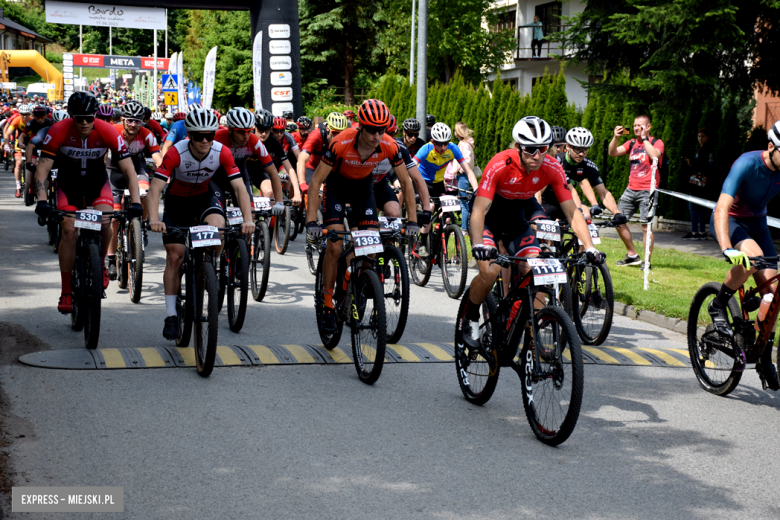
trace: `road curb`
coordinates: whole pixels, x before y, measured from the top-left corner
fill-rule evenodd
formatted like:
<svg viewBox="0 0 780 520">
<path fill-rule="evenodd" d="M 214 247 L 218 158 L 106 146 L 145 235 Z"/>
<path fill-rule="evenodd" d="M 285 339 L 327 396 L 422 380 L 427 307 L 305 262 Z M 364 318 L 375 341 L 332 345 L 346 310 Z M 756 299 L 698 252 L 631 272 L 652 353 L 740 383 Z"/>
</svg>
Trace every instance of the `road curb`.
<svg viewBox="0 0 780 520">
<path fill-rule="evenodd" d="M 646 310 L 638 310 L 632 306 L 618 302 L 614 302 L 614 313 L 633 319 L 647 323 L 683 334 L 687 334 L 687 321 L 676 318 L 670 318 L 654 312 Z"/>
</svg>

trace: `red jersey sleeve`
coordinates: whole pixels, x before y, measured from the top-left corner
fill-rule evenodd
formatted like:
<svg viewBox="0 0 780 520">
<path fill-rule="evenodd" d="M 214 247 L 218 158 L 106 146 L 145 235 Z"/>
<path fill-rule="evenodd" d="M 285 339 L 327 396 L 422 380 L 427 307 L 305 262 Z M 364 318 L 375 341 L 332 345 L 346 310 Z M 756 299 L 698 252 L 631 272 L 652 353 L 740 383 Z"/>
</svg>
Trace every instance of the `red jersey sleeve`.
<svg viewBox="0 0 780 520">
<path fill-rule="evenodd" d="M 498 154 L 492 158 L 484 168 L 482 178 L 476 194 L 477 197 L 484 197 L 493 201 L 500 174 L 505 170 L 511 166 L 511 159 L 502 154 Z"/>
<path fill-rule="evenodd" d="M 141 128 L 142 131 L 145 131 L 145 135 L 142 134 L 143 139 L 147 150 L 150 154 L 156 153 L 160 151 L 159 145 L 153 133 L 145 128 Z"/>
<path fill-rule="evenodd" d="M 398 145 L 395 140 L 391 138 L 385 134 L 381 143 L 381 145 L 385 151 L 386 156 L 390 162 L 391 166 L 394 167 L 405 164 Z"/>
<path fill-rule="evenodd" d="M 95 130 L 97 130 L 112 152 L 112 156 L 115 156 L 117 161 L 120 161 L 130 156 L 125 139 L 124 139 L 119 131 L 112 125 L 103 121 L 96 119 L 95 122 Z"/>
<path fill-rule="evenodd" d="M 181 159 L 179 153 L 176 147 L 171 147 L 164 156 L 161 164 L 154 173 L 155 178 L 157 178 L 167 182 L 175 170 L 180 165 Z"/>
<path fill-rule="evenodd" d="M 239 169 L 236 165 L 232 153 L 228 147 L 223 145 L 220 154 L 219 158 L 220 164 L 224 169 L 228 179 L 232 181 L 232 180 L 237 178 L 241 178 L 241 173 Z"/>
<path fill-rule="evenodd" d="M 321 133 L 319 129 L 316 129 L 310 133 L 303 146 L 302 150 L 312 155 L 321 155 L 323 142 Z"/>
<path fill-rule="evenodd" d="M 252 151 L 254 156 L 259 160 L 263 168 L 266 168 L 272 164 L 273 164 L 273 160 L 270 156 L 266 148 L 256 135 L 250 134 L 249 142 L 247 144 Z"/>
<path fill-rule="evenodd" d="M 69 127 L 72 123 L 72 120 L 66 118 L 66 120 L 55 123 L 50 129 L 43 143 L 42 152 L 52 158 L 56 157 L 65 136 Z"/>
<path fill-rule="evenodd" d="M 546 184 L 552 188 L 557 199 L 561 203 L 568 200 L 572 200 L 572 196 L 566 176 L 562 166 L 553 156 L 546 155 L 542 167 L 544 171 Z"/>
</svg>

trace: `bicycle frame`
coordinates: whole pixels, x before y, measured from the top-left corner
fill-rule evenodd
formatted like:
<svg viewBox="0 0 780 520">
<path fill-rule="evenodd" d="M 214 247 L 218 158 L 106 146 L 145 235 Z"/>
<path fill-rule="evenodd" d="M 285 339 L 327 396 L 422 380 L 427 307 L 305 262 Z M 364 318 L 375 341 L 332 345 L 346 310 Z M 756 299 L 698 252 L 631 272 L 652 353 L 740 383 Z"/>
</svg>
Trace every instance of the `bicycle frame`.
<svg viewBox="0 0 780 520">
<path fill-rule="evenodd" d="M 761 291 L 767 288 L 771 289 L 766 294 L 772 294 L 773 298 L 764 320 L 759 325 L 758 337 L 754 345 L 763 351 L 780 313 L 780 301 L 778 298 L 778 287 L 771 288 L 772 284 L 775 284 L 780 278 L 780 272 L 760 285 L 745 292 L 744 285 L 739 288 L 740 308 L 742 311 L 742 320 L 749 321 L 748 311 L 744 307 L 745 301 L 755 296 L 762 295 Z M 760 265 L 768 259 L 776 259 L 779 257 L 753 257 L 749 259 L 756 262 Z"/>
<path fill-rule="evenodd" d="M 429 261 L 432 266 L 438 264 L 438 253 L 446 247 L 443 229 L 448 222 L 448 219 L 453 222 L 455 221 L 454 214 L 450 211 L 444 212 L 441 207 L 439 197 L 430 197 L 431 203 L 434 203 L 434 211 L 430 221 L 431 249 L 429 253 Z M 411 251 L 414 256 L 420 257 L 415 251 Z"/>
</svg>

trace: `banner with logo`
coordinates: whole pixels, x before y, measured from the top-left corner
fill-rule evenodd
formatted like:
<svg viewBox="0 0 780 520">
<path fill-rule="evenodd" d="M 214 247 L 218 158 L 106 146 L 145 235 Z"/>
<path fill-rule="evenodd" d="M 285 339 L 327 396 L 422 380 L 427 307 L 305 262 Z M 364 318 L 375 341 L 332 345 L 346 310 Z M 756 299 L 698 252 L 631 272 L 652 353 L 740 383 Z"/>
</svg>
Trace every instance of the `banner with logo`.
<svg viewBox="0 0 780 520">
<path fill-rule="evenodd" d="M 170 58 L 168 70 L 169 74 L 174 75 L 178 74 L 177 73 L 177 54 L 179 53 L 174 52 Z"/>
<path fill-rule="evenodd" d="M 121 69 L 126 70 L 154 70 L 154 58 L 150 57 L 138 57 L 124 56 L 72 53 L 73 67 Z M 157 70 L 166 70 L 169 66 L 169 59 L 165 58 L 157 58 Z"/>
<path fill-rule="evenodd" d="M 184 53 L 180 52 L 177 57 L 178 62 L 177 63 L 178 85 L 178 97 L 179 111 L 187 113 L 187 101 L 184 84 L 183 58 L 183 54 Z"/>
<path fill-rule="evenodd" d="M 118 27 L 140 29 L 152 29 L 163 30 L 167 29 L 166 13 L 164 8 L 140 7 L 123 5 L 67 2 L 52 0 L 47 0 L 45 4 L 46 10 L 46 22 L 51 23 L 108 27 Z"/>
<path fill-rule="evenodd" d="M 215 79 L 216 58 L 217 52 L 217 46 L 214 46 L 208 53 L 205 61 L 203 81 L 202 102 L 202 106 L 205 108 L 211 109 Z"/>
<path fill-rule="evenodd" d="M 262 31 L 259 31 L 256 35 L 253 44 L 253 50 L 252 54 L 253 62 L 254 103 L 256 112 L 263 110 L 261 86 L 262 62 Z"/>
</svg>

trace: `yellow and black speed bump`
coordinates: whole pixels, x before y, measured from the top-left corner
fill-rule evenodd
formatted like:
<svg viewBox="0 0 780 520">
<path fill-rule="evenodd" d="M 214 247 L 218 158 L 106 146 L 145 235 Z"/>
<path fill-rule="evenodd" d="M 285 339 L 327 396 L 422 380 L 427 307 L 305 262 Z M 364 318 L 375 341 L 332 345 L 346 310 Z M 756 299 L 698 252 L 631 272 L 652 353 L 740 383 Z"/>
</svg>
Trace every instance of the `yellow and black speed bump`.
<svg viewBox="0 0 780 520">
<path fill-rule="evenodd" d="M 20 356 L 19 361 L 30 366 L 61 369 L 104 369 L 139 368 L 195 367 L 195 355 L 192 347 L 147 347 L 143 348 L 109 348 L 92 350 L 80 349 L 47 351 Z M 352 349 L 348 343 L 329 350 L 320 345 L 287 345 L 218 346 L 215 366 L 251 366 L 305 364 L 337 364 L 352 363 Z M 588 364 L 641 366 L 690 367 L 687 349 L 634 347 L 630 348 L 611 346 L 583 346 L 583 361 Z M 387 344 L 385 363 L 453 362 L 454 349 L 451 343 L 408 343 L 404 345 Z"/>
</svg>

